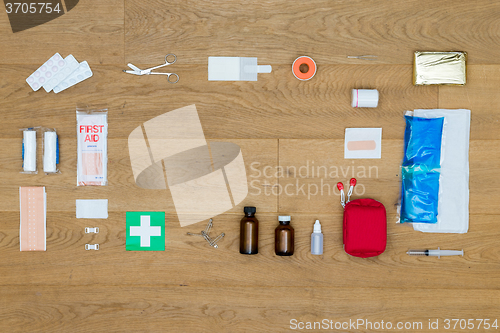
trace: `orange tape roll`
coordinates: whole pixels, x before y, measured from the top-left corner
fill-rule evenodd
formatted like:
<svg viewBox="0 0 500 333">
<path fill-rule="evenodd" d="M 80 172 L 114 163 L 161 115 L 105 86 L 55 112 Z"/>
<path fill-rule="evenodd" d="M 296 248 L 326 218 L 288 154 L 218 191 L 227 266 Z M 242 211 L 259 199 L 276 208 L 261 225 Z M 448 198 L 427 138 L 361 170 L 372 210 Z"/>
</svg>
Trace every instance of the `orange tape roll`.
<svg viewBox="0 0 500 333">
<path fill-rule="evenodd" d="M 292 65 L 292 71 L 294 75 L 297 79 L 305 81 L 311 79 L 315 75 L 317 67 L 313 59 L 307 56 L 303 56 L 296 58 Z"/>
</svg>

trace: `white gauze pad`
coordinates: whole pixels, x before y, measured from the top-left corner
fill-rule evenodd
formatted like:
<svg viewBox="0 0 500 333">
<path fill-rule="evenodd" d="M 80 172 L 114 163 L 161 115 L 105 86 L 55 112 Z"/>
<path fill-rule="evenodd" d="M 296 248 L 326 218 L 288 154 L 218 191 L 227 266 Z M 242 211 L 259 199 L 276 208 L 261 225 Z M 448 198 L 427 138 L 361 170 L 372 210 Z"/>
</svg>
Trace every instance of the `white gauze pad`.
<svg viewBox="0 0 500 333">
<path fill-rule="evenodd" d="M 51 67 L 52 72 L 52 76 L 43 86 L 46 92 L 49 92 L 67 77 L 78 68 L 79 64 L 77 60 L 71 55 L 69 55 L 63 60 L 64 64 L 62 67 L 54 66 Z M 58 62 L 59 66 L 63 62 Z"/>
<path fill-rule="evenodd" d="M 24 172 L 36 172 L 36 130 L 24 130 L 23 133 L 23 168 Z"/>
<path fill-rule="evenodd" d="M 58 151 L 57 133 L 54 131 L 48 131 L 44 133 L 44 149 L 43 164 L 43 168 L 44 172 L 49 173 L 57 173 Z"/>
<path fill-rule="evenodd" d="M 86 60 L 85 62 L 80 63 L 77 69 L 67 77 L 54 88 L 54 93 L 58 93 L 86 79 L 90 78 L 93 74 Z"/>
<path fill-rule="evenodd" d="M 59 53 L 56 53 L 33 73 L 26 79 L 26 81 L 34 91 L 39 90 L 52 76 L 56 72 L 66 64 L 66 63 Z M 56 71 L 52 71 L 55 67 Z"/>
<path fill-rule="evenodd" d="M 109 218 L 108 217 L 108 199 L 92 199 L 88 200 L 82 199 L 76 199 L 76 217 L 79 218 L 105 219 Z"/>
</svg>

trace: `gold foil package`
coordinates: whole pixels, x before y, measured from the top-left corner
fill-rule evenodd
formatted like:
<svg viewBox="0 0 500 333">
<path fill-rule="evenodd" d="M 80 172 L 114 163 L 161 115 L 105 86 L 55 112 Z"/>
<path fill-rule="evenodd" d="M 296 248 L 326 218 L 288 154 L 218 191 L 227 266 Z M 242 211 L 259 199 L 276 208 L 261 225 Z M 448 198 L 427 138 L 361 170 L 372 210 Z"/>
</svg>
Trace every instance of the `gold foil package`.
<svg viewBox="0 0 500 333">
<path fill-rule="evenodd" d="M 414 60 L 413 81 L 414 85 L 465 85 L 466 81 L 466 68 L 467 52 L 426 52 L 416 51 L 414 55 Z"/>
</svg>

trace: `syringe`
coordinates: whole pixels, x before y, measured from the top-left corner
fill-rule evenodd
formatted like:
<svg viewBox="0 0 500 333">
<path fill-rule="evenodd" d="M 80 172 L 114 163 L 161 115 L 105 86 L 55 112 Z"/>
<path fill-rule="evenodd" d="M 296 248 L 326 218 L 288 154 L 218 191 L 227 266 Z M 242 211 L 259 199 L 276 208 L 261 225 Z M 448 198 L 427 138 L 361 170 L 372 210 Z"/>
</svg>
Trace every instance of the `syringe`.
<svg viewBox="0 0 500 333">
<path fill-rule="evenodd" d="M 459 251 L 460 250 L 442 250 L 441 251 L 439 246 L 437 250 L 428 250 L 430 249 L 424 250 L 408 250 L 407 254 L 413 256 L 436 256 L 439 258 L 442 256 L 448 256 L 459 255 L 463 256 L 464 252 L 463 250 Z"/>
</svg>

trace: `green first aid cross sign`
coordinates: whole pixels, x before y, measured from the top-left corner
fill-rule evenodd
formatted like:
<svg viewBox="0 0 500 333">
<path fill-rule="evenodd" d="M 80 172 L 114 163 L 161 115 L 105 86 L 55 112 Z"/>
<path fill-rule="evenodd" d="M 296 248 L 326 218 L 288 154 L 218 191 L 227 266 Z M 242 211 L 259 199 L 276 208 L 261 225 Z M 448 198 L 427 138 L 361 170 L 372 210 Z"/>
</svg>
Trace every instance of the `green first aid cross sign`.
<svg viewBox="0 0 500 333">
<path fill-rule="evenodd" d="M 165 212 L 126 212 L 126 251 L 165 251 Z"/>
</svg>

